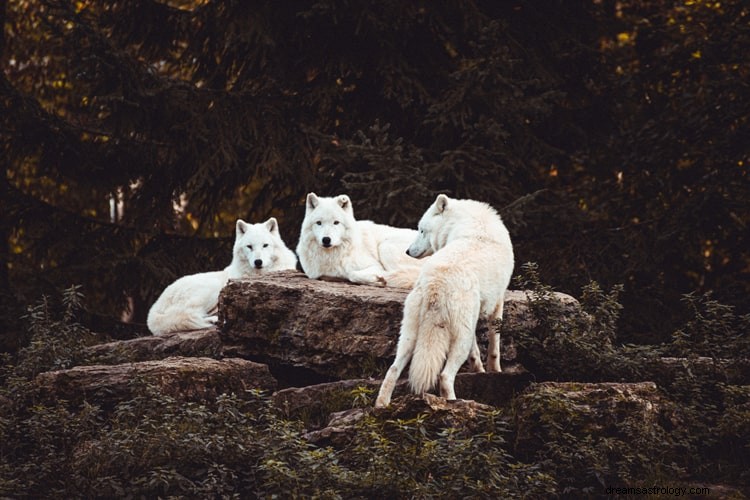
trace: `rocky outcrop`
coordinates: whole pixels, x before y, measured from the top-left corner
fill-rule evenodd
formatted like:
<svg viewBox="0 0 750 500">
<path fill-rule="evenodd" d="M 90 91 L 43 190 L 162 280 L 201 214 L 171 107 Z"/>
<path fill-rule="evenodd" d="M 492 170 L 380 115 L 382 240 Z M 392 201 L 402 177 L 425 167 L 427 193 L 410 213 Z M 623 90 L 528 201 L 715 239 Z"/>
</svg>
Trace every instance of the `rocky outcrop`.
<svg viewBox="0 0 750 500">
<path fill-rule="evenodd" d="M 581 485 L 615 485 L 624 477 L 652 477 L 651 463 L 672 464 L 685 451 L 684 429 L 696 426 L 696 408 L 683 408 L 665 396 L 671 388 L 692 390 L 691 382 L 716 383 L 724 400 L 746 400 L 750 366 L 747 360 L 659 357 L 660 351 L 649 351 L 648 356 L 614 346 L 612 338 L 603 338 L 605 349 L 598 350 L 599 334 L 571 296 L 555 293 L 553 307 L 532 309 L 526 292 L 510 291 L 506 294 L 502 357 L 503 373 L 459 373 L 454 384 L 458 400 L 449 401 L 430 394 L 410 395 L 405 379 L 398 382 L 390 407 L 373 409 L 373 402 L 396 348 L 406 290 L 310 280 L 298 272 L 285 272 L 229 283 L 220 295 L 218 328 L 145 337 L 93 346 L 87 349 L 89 365 L 39 374 L 28 396 L 41 403 L 65 400 L 75 409 L 85 400 L 109 412 L 118 403 L 144 394 L 155 408 L 165 395 L 183 401 L 211 402 L 223 392 L 248 397 L 254 388 L 270 394 L 270 406 L 262 400 L 263 416 L 275 419 L 278 415 L 293 420 L 307 442 L 344 453 L 348 450 L 395 449 L 399 464 L 404 460 L 394 443 L 410 443 L 409 436 L 420 435 L 432 443 L 449 436 L 448 447 L 492 439 L 497 457 L 512 457 L 513 466 L 529 467 L 525 480 L 552 480 L 536 470 L 555 470 L 555 489 L 565 492 Z M 746 428 L 746 407 L 739 403 L 723 415 L 713 417 L 720 430 L 712 454 L 724 454 L 742 466 L 747 462 L 733 457 L 746 449 L 747 437 L 736 430 Z M 487 345 L 485 323 L 476 328 L 480 349 Z M 483 454 L 468 446 L 466 458 Z M 0 407 L 11 405 L 0 394 Z M 518 337 L 518 354 L 511 336 Z M 719 449 L 730 442 L 729 451 Z"/>
</svg>

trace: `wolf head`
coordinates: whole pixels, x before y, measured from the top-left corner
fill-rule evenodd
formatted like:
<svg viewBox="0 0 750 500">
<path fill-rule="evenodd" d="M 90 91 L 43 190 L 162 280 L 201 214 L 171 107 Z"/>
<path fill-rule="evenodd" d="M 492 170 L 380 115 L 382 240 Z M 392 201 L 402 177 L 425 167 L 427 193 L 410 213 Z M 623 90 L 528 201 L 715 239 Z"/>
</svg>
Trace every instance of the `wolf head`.
<svg viewBox="0 0 750 500">
<path fill-rule="evenodd" d="M 349 239 L 349 232 L 355 223 L 351 199 L 346 195 L 341 195 L 334 197 L 319 197 L 314 193 L 308 193 L 306 201 L 306 212 L 302 230 L 313 237 L 318 244 L 325 248 L 335 248 Z"/>
<path fill-rule="evenodd" d="M 410 246 L 406 252 L 409 256 L 417 258 L 428 256 L 442 248 L 447 242 L 447 232 L 446 211 L 449 210 L 452 200 L 444 194 L 439 194 L 432 205 L 427 210 L 419 221 L 417 238 Z"/>
<path fill-rule="evenodd" d="M 280 255 L 279 245 L 283 245 L 280 235 L 277 220 L 273 216 L 265 222 L 256 224 L 249 224 L 239 218 L 236 223 L 236 236 L 234 246 L 234 257 L 246 262 L 247 266 L 257 271 L 261 271 L 274 266 Z"/>
</svg>

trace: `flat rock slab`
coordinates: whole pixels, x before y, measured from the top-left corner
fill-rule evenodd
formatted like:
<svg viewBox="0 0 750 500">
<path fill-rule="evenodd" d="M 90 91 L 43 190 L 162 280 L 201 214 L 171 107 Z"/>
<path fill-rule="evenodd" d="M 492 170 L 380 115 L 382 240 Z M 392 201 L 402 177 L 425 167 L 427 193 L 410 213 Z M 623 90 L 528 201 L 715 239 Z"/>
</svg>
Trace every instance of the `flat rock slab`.
<svg viewBox="0 0 750 500">
<path fill-rule="evenodd" d="M 225 354 L 252 359 L 274 366 L 281 365 L 303 367 L 323 376 L 338 379 L 381 377 L 394 358 L 398 338 L 404 302 L 409 290 L 404 289 L 359 285 L 343 282 L 312 280 L 298 272 L 289 271 L 268 274 L 254 278 L 229 282 L 220 295 L 219 312 L 220 335 Z M 505 319 L 509 324 L 531 321 L 526 293 L 522 291 L 508 291 L 505 300 Z M 558 293 L 560 299 L 566 303 L 576 303 L 574 298 Z M 486 345 L 480 322 L 479 341 L 482 348 Z M 502 359 L 511 358 L 505 348 Z"/>
<path fill-rule="evenodd" d="M 79 366 L 69 369 L 40 373 L 35 380 L 38 394 L 42 400 L 64 399 L 75 405 L 86 401 L 106 407 L 112 406 L 117 402 L 131 399 L 140 388 L 150 385 L 163 394 L 189 401 L 208 401 L 223 393 L 233 392 L 240 394 L 252 389 L 271 391 L 276 389 L 277 383 L 270 373 L 267 366 L 242 359 L 225 359 L 172 357 L 162 360 L 110 365 Z"/>
<path fill-rule="evenodd" d="M 117 364 L 125 362 L 133 362 L 155 360 L 176 356 L 221 357 L 222 345 L 217 328 L 206 329 L 182 332 L 176 332 L 160 335 L 152 335 L 121 341 L 115 341 L 91 346 L 86 349 L 86 355 L 97 364 Z"/>
</svg>

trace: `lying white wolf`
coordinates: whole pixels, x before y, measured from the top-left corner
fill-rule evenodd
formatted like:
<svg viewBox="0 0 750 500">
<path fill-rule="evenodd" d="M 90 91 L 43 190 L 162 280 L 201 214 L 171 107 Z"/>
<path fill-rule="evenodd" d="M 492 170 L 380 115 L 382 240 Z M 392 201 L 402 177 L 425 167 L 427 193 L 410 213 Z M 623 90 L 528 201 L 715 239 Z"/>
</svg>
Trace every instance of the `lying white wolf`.
<svg viewBox="0 0 750 500">
<path fill-rule="evenodd" d="M 217 312 L 219 293 L 230 279 L 237 279 L 270 271 L 295 269 L 297 260 L 295 254 L 285 245 L 280 235 L 277 220 L 272 217 L 263 223 L 249 224 L 238 218 L 237 223 L 232 262 L 223 270 L 189 275 L 179 278 L 165 289 L 149 311 L 147 321 L 148 328 L 155 335 L 178 331 L 184 331 L 212 327 L 218 320 Z"/>
<path fill-rule="evenodd" d="M 409 381 L 413 392 L 422 393 L 431 389 L 439 379 L 440 395 L 448 399 L 455 399 L 454 383 L 455 375 L 471 353 L 471 367 L 476 371 L 483 371 L 476 341 L 475 330 L 478 319 L 483 316 L 489 319 L 488 371 L 500 372 L 500 339 L 493 320 L 502 318 L 504 297 L 514 266 L 514 256 L 509 233 L 495 210 L 487 204 L 475 201 L 452 199 L 441 193 L 419 221 L 419 235 L 407 251 L 409 255 L 418 258 L 434 253 L 430 260 L 424 264 L 414 287 L 406 299 L 395 361 L 389 369 L 381 386 L 375 407 L 388 406 L 398 377 L 410 359 Z"/>
<path fill-rule="evenodd" d="M 355 220 L 351 200 L 346 194 L 333 197 L 319 197 L 314 193 L 308 193 L 306 200 L 306 211 L 301 230 L 297 251 L 302 269 L 309 278 L 341 278 L 355 283 L 410 287 L 418 274 L 421 263 L 410 258 L 404 253 L 416 235 L 416 231 L 379 224 L 366 220 Z"/>
</svg>

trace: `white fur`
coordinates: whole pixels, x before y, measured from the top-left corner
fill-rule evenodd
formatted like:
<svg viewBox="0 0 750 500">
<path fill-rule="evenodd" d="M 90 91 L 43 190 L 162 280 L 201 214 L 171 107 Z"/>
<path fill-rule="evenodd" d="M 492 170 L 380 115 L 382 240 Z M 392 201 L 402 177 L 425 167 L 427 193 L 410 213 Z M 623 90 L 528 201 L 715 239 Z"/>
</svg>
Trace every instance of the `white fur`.
<svg viewBox="0 0 750 500">
<path fill-rule="evenodd" d="M 431 389 L 439 379 L 441 397 L 455 400 L 454 381 L 456 373 L 469 356 L 472 370 L 483 371 L 475 334 L 477 321 L 481 316 L 489 319 L 488 371 L 500 372 L 500 338 L 493 321 L 502 318 L 504 297 L 514 266 L 513 250 L 509 234 L 496 211 L 488 205 L 477 201 L 451 199 L 441 193 L 419 221 L 419 234 L 408 250 L 409 255 L 418 258 L 433 254 L 430 260 L 424 264 L 414 287 L 406 299 L 396 356 L 383 381 L 375 405 L 381 407 L 389 405 L 398 376 L 410 360 L 409 380 L 412 391 L 422 393 Z"/>
<path fill-rule="evenodd" d="M 281 238 L 276 219 L 272 217 L 264 223 L 249 224 L 240 219 L 236 221 L 236 235 L 234 244 L 232 261 L 224 270 L 194 274 L 181 277 L 166 288 L 150 309 L 147 320 L 148 329 L 156 335 L 172 332 L 208 328 L 214 325 L 218 319 L 217 313 L 219 293 L 230 279 L 237 279 L 272 271 L 295 269 L 297 260 L 295 255 L 285 244 Z"/>
<path fill-rule="evenodd" d="M 319 197 L 314 193 L 308 193 L 306 201 L 306 211 L 297 248 L 301 266 L 307 276 L 313 279 L 326 278 L 341 278 L 355 283 L 411 287 L 422 263 L 408 257 L 405 251 L 416 235 L 416 231 L 379 224 L 366 220 L 357 221 L 354 216 L 351 200 L 346 194 L 333 197 Z"/>
</svg>

